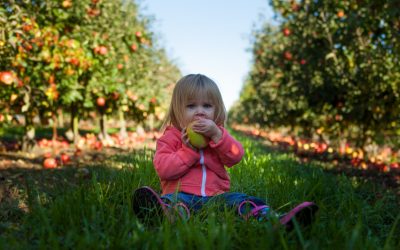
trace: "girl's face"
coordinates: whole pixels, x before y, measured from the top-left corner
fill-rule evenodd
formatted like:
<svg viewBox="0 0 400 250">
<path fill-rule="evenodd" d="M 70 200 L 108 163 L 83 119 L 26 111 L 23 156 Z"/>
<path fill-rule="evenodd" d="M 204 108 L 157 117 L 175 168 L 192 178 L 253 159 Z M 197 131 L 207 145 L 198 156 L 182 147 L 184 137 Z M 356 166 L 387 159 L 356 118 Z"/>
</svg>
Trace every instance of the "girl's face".
<svg viewBox="0 0 400 250">
<path fill-rule="evenodd" d="M 191 122 L 195 120 L 203 118 L 207 119 L 214 120 L 215 116 L 215 106 L 212 102 L 212 101 L 207 98 L 202 97 L 204 98 L 198 98 L 190 100 L 189 100 L 184 109 L 184 127 L 185 127 Z"/>
</svg>

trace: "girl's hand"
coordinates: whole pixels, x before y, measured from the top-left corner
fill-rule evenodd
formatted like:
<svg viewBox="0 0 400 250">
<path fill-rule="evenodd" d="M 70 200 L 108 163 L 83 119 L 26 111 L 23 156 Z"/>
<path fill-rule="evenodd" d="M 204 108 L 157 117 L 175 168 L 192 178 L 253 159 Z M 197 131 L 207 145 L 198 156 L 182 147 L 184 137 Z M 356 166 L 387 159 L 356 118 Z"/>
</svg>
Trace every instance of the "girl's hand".
<svg viewBox="0 0 400 250">
<path fill-rule="evenodd" d="M 181 135 L 181 139 L 183 144 L 184 144 L 195 151 L 198 151 L 197 148 L 194 147 L 190 144 L 188 136 L 186 130 L 186 128 L 182 128 Z"/>
<path fill-rule="evenodd" d="M 194 131 L 204 135 L 205 136 L 211 138 L 211 141 L 212 139 L 214 143 L 218 143 L 218 142 L 222 137 L 222 132 L 213 120 L 207 119 L 199 119 L 192 125 L 193 131 Z"/>
</svg>

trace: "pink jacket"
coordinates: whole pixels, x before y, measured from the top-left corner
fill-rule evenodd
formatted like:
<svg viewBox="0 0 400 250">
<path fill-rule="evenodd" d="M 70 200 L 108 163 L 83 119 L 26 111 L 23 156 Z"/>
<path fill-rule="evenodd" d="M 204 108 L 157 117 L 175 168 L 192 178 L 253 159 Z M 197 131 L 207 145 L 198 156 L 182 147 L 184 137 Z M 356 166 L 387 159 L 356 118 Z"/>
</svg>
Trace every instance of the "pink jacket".
<svg viewBox="0 0 400 250">
<path fill-rule="evenodd" d="M 170 125 L 165 131 L 162 137 L 158 139 L 157 144 L 156 151 L 153 162 L 157 173 L 160 179 L 163 195 L 178 191 L 203 196 L 211 196 L 223 193 L 229 191 L 230 187 L 230 178 L 224 166 L 231 167 L 240 162 L 243 156 L 244 152 L 242 145 L 237 141 L 222 127 L 219 127 L 223 133 L 222 137 L 217 144 L 210 140 L 209 146 L 197 152 L 183 144 L 181 140 L 181 131 Z"/>
</svg>

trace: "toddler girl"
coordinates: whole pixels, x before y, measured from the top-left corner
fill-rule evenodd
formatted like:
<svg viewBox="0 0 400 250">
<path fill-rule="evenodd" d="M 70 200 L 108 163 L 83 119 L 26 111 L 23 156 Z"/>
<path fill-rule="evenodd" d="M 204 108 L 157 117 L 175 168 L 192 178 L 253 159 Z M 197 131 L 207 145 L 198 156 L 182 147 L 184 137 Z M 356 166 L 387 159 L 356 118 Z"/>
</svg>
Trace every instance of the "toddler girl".
<svg viewBox="0 0 400 250">
<path fill-rule="evenodd" d="M 165 131 L 162 137 L 158 139 L 153 163 L 161 182 L 162 192 L 161 197 L 149 187 L 143 187 L 135 190 L 132 201 L 135 214 L 141 219 L 157 217 L 161 214 L 173 221 L 175 210 L 182 217 L 186 219 L 190 218 L 190 211 L 196 211 L 209 202 L 218 200 L 235 209 L 239 215 L 246 219 L 253 217 L 261 219 L 270 217 L 270 208 L 262 199 L 244 194 L 230 191 L 230 179 L 225 167 L 229 168 L 240 162 L 244 153 L 242 145 L 230 135 L 224 127 L 226 119 L 226 112 L 220 92 L 215 82 L 206 76 L 199 74 L 190 74 L 179 80 L 174 89 L 168 114 L 164 126 Z M 318 207 L 313 202 L 304 202 L 285 215 L 280 218 L 280 223 L 289 228 L 293 227 L 292 219 L 296 218 L 301 224 L 309 224 Z M 207 143 L 205 147 L 197 148 L 191 143 L 186 129 L 190 123 L 192 131 L 204 135 Z"/>
</svg>

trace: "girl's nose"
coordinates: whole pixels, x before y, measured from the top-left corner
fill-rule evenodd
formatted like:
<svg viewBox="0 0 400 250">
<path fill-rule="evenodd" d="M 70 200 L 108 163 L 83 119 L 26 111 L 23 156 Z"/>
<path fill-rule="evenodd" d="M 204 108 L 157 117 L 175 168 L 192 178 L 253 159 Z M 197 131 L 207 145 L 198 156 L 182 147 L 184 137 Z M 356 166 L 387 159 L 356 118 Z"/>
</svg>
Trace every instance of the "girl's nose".
<svg viewBox="0 0 400 250">
<path fill-rule="evenodd" d="M 200 117 L 205 115 L 205 114 L 204 110 L 200 107 L 198 108 L 197 108 L 195 112 L 195 116 L 199 116 Z"/>
</svg>

